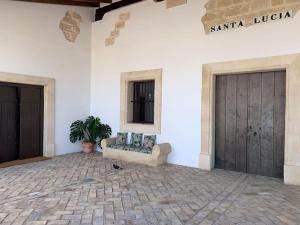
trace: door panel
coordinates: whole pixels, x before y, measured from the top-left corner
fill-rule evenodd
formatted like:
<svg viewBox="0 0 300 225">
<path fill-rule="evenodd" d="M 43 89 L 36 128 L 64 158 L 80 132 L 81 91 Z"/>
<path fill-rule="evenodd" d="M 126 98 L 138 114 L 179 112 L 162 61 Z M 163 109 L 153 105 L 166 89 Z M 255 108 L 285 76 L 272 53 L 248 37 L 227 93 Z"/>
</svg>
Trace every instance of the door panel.
<svg viewBox="0 0 300 225">
<path fill-rule="evenodd" d="M 247 94 L 248 84 L 248 75 L 241 75 L 237 77 L 237 110 L 236 115 L 237 119 L 236 124 L 237 127 L 236 132 L 236 170 L 242 172 L 247 172 L 247 139 L 248 125 L 247 121 L 248 115 L 248 98 Z"/>
<path fill-rule="evenodd" d="M 15 160 L 18 158 L 18 147 L 17 149 L 18 141 L 18 111 L 17 92 L 17 88 L 4 86 L 0 85 L 0 162 L 3 162 Z"/>
<path fill-rule="evenodd" d="M 249 125 L 248 132 L 248 138 L 247 159 L 248 157 L 247 164 L 247 171 L 250 173 L 259 174 L 260 170 L 260 147 L 261 134 L 260 130 L 261 124 L 261 108 L 262 106 L 261 101 L 262 87 L 261 74 L 250 74 L 249 77 L 248 100 L 248 127 Z"/>
<path fill-rule="evenodd" d="M 216 168 L 225 168 L 225 150 L 226 128 L 226 115 L 225 111 L 226 109 L 226 96 L 227 84 L 227 80 L 225 76 L 220 76 L 216 81 L 216 116 L 216 121 L 219 121 L 215 124 L 216 128 L 216 142 L 215 146 L 218 151 L 216 155 L 216 159 L 215 164 Z"/>
<path fill-rule="evenodd" d="M 266 176 L 274 176 L 273 172 L 274 146 L 274 134 L 273 136 L 274 130 L 274 98 L 275 88 L 274 72 L 266 73 L 262 76 L 262 104 L 261 127 L 260 131 L 261 133 L 261 170 L 259 174 Z"/>
<path fill-rule="evenodd" d="M 226 117 L 226 128 L 225 133 L 226 131 L 225 150 L 226 148 L 225 155 L 225 169 L 231 170 L 235 170 L 236 166 L 236 109 L 237 111 L 236 104 L 237 80 L 237 76 L 227 76 L 226 102 L 226 111 L 225 109 Z"/>
<path fill-rule="evenodd" d="M 262 175 L 266 176 L 279 177 L 283 177 L 284 151 L 285 110 L 285 72 L 270 72 L 263 73 L 217 76 L 216 83 L 216 128 L 215 133 L 216 143 L 215 147 L 216 153 L 216 167 L 225 169 Z"/>
<path fill-rule="evenodd" d="M 43 114 L 42 109 L 43 109 L 42 104 L 42 88 L 26 87 L 19 87 L 20 105 L 20 147 L 19 152 L 20 150 L 20 158 L 23 159 L 35 157 L 42 155 L 42 140 L 41 135 L 43 131 L 42 126 L 42 122 L 41 115 Z"/>
<path fill-rule="evenodd" d="M 283 177 L 284 155 L 284 148 L 285 128 L 285 118 L 286 92 L 286 79 L 285 72 L 275 72 L 275 92 L 274 115 L 274 177 Z"/>
</svg>

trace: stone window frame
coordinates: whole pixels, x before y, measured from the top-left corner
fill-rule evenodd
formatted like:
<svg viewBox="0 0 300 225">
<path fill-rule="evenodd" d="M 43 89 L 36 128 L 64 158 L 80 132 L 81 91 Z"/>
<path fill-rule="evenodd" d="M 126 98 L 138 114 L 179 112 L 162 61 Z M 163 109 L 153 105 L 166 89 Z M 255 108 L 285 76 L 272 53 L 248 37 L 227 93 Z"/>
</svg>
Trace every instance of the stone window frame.
<svg viewBox="0 0 300 225">
<path fill-rule="evenodd" d="M 0 72 L 0 82 L 3 82 L 21 84 L 36 85 L 44 87 L 44 108 L 43 139 L 43 156 L 48 157 L 53 157 L 56 155 L 55 150 L 55 80 L 51 78 L 33 76 L 18 74 L 8 73 L 4 72 Z"/>
<path fill-rule="evenodd" d="M 209 171 L 214 168 L 215 164 L 215 106 L 216 76 L 220 75 L 259 72 L 277 71 L 284 70 L 286 71 L 286 97 L 285 120 L 285 135 L 284 158 L 284 183 L 289 184 L 300 185 L 300 143 L 299 139 L 300 133 L 300 121 L 299 117 L 300 111 L 300 106 L 295 103 L 300 102 L 300 54 L 293 54 L 295 55 L 278 56 L 262 58 L 207 64 L 203 65 L 202 80 L 201 120 L 201 147 L 199 159 L 199 168 L 205 170 Z"/>
<path fill-rule="evenodd" d="M 147 133 L 152 134 L 161 134 L 161 113 L 162 91 L 162 69 L 154 69 L 152 70 L 137 71 L 129 72 L 125 72 L 121 74 L 121 93 L 120 100 L 121 98 L 120 117 L 120 130 L 123 132 Z M 128 122 L 130 117 L 132 116 L 132 107 L 130 102 L 132 97 L 130 94 L 133 93 L 133 85 L 130 85 L 135 81 L 144 81 L 147 80 L 155 80 L 154 101 L 154 124 L 144 124 L 138 123 Z"/>
</svg>

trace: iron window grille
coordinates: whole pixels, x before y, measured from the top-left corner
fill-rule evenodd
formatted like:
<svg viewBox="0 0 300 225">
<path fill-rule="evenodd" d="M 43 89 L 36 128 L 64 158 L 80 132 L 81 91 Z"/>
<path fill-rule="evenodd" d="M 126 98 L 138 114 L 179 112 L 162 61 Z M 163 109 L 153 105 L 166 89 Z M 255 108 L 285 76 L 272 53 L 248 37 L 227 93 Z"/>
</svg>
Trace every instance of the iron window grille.
<svg viewBox="0 0 300 225">
<path fill-rule="evenodd" d="M 153 80 L 149 80 L 145 81 L 134 81 L 133 84 L 133 100 L 131 101 L 133 104 L 133 123 L 137 123 L 154 124 L 154 97 L 155 81 Z"/>
</svg>

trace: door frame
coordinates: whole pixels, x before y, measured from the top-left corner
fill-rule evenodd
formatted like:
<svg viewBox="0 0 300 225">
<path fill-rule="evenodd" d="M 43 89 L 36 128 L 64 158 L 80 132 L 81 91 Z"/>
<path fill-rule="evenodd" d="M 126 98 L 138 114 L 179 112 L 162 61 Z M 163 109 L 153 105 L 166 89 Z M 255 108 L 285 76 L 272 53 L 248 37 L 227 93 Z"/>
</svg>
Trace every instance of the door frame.
<svg viewBox="0 0 300 225">
<path fill-rule="evenodd" d="M 19 74 L 8 73 L 4 72 L 0 72 L 0 82 L 9 83 L 30 85 L 39 86 L 43 86 L 44 90 L 43 121 L 43 156 L 47 157 L 51 157 L 55 156 L 55 98 L 55 80 L 51 78 L 43 77 L 32 76 Z"/>
<path fill-rule="evenodd" d="M 284 183 L 291 184 L 300 185 L 300 139 L 300 118 L 298 118 L 300 113 L 300 105 L 296 106 L 300 101 L 300 54 L 295 54 L 293 55 L 279 56 L 263 58 L 243 60 L 225 62 L 208 64 L 203 65 L 202 78 L 202 89 L 201 112 L 201 147 L 199 161 L 199 169 L 209 170 L 213 169 L 215 164 L 215 108 L 216 76 L 220 75 L 275 71 L 286 71 L 286 96 L 285 119 L 285 134 L 284 157 Z"/>
<path fill-rule="evenodd" d="M 43 156 L 43 147 L 44 147 L 43 143 L 44 129 L 43 131 L 44 123 L 44 86 L 38 85 L 34 85 L 30 84 L 5 82 L 0 81 L 0 86 L 4 86 L 17 88 L 17 89 L 19 93 L 20 88 L 24 87 L 25 88 L 35 88 L 40 90 L 41 94 L 40 107 L 41 111 L 40 118 L 40 128 L 41 132 L 39 135 L 40 146 L 38 147 L 40 148 L 39 153 L 40 156 Z M 20 148 L 19 150 L 19 156 L 20 154 Z M 18 143 L 20 141 L 19 139 Z M 18 116 L 20 116 L 19 114 Z"/>
<path fill-rule="evenodd" d="M 285 127 L 277 127 L 275 121 L 275 110 L 272 117 L 272 131 L 266 131 L 272 133 L 272 140 L 273 146 L 263 144 L 263 138 L 257 143 L 258 138 L 251 139 L 253 135 L 263 137 L 265 133 L 263 121 L 265 121 L 264 113 L 266 108 L 264 106 L 266 98 L 271 97 L 269 94 L 274 95 L 272 99 L 272 106 L 276 108 L 276 101 L 280 100 L 280 114 L 277 114 L 282 125 L 285 123 L 285 112 L 286 92 L 286 71 L 280 71 L 276 70 L 271 72 L 244 73 L 238 74 L 230 74 L 215 76 L 216 81 L 215 118 L 215 168 L 258 175 L 281 178 L 283 177 L 284 149 L 284 135 Z M 260 109 L 261 113 L 256 117 L 254 112 L 250 109 L 256 102 Z M 228 131 L 228 116 L 237 123 L 233 131 L 232 123 Z M 260 93 L 252 87 L 251 80 L 259 83 Z M 267 155 L 272 158 L 265 158 L 260 155 L 265 154 L 270 151 L 277 154 Z M 275 143 L 280 144 L 280 148 L 275 147 L 273 141 L 279 138 L 281 141 Z M 230 92 L 231 99 L 227 96 L 228 92 L 231 88 L 231 84 L 235 92 Z M 227 143 L 227 137 L 231 140 L 236 139 L 234 143 Z M 227 111 L 227 107 L 238 112 L 231 114 L 231 110 Z M 254 142 L 261 151 L 257 153 L 257 147 L 253 148 Z M 264 85 L 264 81 L 269 84 L 270 81 L 274 86 Z M 279 167 L 277 160 L 282 160 Z M 279 93 L 284 94 L 284 97 L 277 94 Z M 217 106 L 221 107 L 219 112 Z M 280 131 L 280 133 L 275 133 L 275 131 Z M 276 166 L 271 169 L 271 165 Z M 280 91 L 283 87 L 284 92 Z M 239 139 L 237 136 L 243 136 Z M 222 93 L 218 97 L 218 93 Z M 225 117 L 221 116 L 225 113 Z M 275 94 L 277 88 L 276 98 Z M 271 159 L 272 163 L 269 165 Z M 239 114 L 238 110 L 241 110 Z M 269 78 L 268 80 L 263 80 Z"/>
</svg>

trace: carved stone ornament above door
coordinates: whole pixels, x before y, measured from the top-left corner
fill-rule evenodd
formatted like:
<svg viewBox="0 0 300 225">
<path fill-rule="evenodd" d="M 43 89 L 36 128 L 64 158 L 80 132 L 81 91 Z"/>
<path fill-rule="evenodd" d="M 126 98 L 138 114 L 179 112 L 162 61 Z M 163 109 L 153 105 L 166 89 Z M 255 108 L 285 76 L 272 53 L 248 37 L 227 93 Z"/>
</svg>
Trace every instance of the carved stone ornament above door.
<svg viewBox="0 0 300 225">
<path fill-rule="evenodd" d="M 210 0 L 205 4 L 206 12 L 202 20 L 206 33 L 212 33 L 218 31 L 250 26 L 257 24 L 261 24 L 278 20 L 282 20 L 286 19 L 293 18 L 300 9 L 300 0 Z"/>
<path fill-rule="evenodd" d="M 63 33 L 66 39 L 71 42 L 75 42 L 76 40 L 76 39 L 80 33 L 80 24 L 82 20 L 81 16 L 76 12 L 72 11 L 67 11 L 64 18 L 61 21 L 59 26 Z"/>
</svg>

